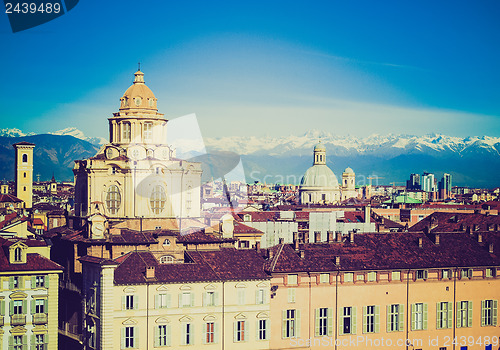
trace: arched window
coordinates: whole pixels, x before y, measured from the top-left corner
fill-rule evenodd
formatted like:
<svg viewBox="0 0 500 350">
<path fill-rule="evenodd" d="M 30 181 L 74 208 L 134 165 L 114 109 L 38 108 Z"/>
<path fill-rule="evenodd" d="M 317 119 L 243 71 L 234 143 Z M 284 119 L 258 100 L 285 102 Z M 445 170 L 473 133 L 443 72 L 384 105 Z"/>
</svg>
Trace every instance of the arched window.
<svg viewBox="0 0 500 350">
<path fill-rule="evenodd" d="M 119 189 L 116 185 L 111 185 L 113 186 L 110 186 L 107 192 L 106 199 L 106 205 L 108 210 L 110 214 L 116 214 L 121 204 L 121 197 Z"/>
<path fill-rule="evenodd" d="M 27 154 L 23 154 L 22 158 L 22 162 L 26 163 L 27 161 L 28 163 L 28 155 Z"/>
<path fill-rule="evenodd" d="M 170 246 L 171 243 L 169 239 L 165 239 L 163 243 L 163 246 Z"/>
<path fill-rule="evenodd" d="M 147 143 L 152 141 L 152 128 L 153 124 L 150 122 L 145 122 L 143 128 L 144 126 L 144 135 L 143 133 L 144 138 L 144 142 L 146 142 Z"/>
<path fill-rule="evenodd" d="M 167 255 L 165 256 L 161 256 L 159 260 L 160 264 L 174 263 L 173 262 L 175 261 L 174 257 L 170 256 L 171 255 Z"/>
<path fill-rule="evenodd" d="M 22 260 L 22 249 L 20 247 L 16 247 L 18 248 L 15 248 L 14 253 L 14 261 L 17 262 L 21 262 Z"/>
<path fill-rule="evenodd" d="M 159 185 L 156 185 L 153 189 L 151 196 L 150 201 L 151 208 L 154 214 L 158 214 L 162 212 L 165 206 L 166 198 L 165 190 L 164 190 L 163 186 Z"/>
</svg>

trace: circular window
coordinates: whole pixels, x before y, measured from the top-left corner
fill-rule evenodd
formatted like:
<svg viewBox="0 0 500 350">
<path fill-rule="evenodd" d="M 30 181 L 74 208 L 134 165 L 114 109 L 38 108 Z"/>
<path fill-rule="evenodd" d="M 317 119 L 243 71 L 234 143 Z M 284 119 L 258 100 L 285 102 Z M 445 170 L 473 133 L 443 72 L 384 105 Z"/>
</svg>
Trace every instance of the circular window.
<svg viewBox="0 0 500 350">
<path fill-rule="evenodd" d="M 119 189 L 116 185 L 111 185 L 108 189 L 106 197 L 106 207 L 110 214 L 116 214 L 121 204 L 121 195 Z"/>
<path fill-rule="evenodd" d="M 142 102 L 142 99 L 140 97 L 136 97 L 135 100 L 135 102 L 136 106 L 140 106 Z"/>
<path fill-rule="evenodd" d="M 164 188 L 160 185 L 156 185 L 153 189 L 151 196 L 150 201 L 151 208 L 154 214 L 158 214 L 162 212 L 165 206 L 166 198 L 166 194 Z"/>
<path fill-rule="evenodd" d="M 113 157 L 113 150 L 112 148 L 108 148 L 106 151 L 106 156 L 108 159 L 112 159 Z"/>
</svg>

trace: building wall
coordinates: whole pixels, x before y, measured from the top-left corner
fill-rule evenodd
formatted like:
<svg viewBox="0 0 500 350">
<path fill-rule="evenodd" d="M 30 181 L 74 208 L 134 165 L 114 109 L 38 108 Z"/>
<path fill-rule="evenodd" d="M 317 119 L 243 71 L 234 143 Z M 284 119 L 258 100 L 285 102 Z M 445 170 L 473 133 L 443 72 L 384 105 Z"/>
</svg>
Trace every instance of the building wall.
<svg viewBox="0 0 500 350">
<path fill-rule="evenodd" d="M 16 273 L 0 272 L 0 320 L 4 326 L 0 328 L 0 349 L 10 349 L 9 344 L 12 340 L 12 336 L 19 335 L 24 336 L 25 343 L 27 347 L 34 342 L 33 338 L 35 334 L 43 334 L 46 338 L 46 345 L 48 350 L 58 350 L 58 299 L 59 277 L 57 273 L 45 271 L 28 271 Z M 14 300 L 22 301 L 23 307 L 24 322 L 18 325 L 11 325 L 11 317 L 12 307 Z M 34 304 L 36 299 L 41 300 L 45 300 L 44 309 L 44 313 L 35 313 L 36 310 Z M 44 276 L 45 284 L 43 287 L 37 287 L 33 284 L 35 276 Z M 18 276 L 20 283 L 19 288 L 12 288 L 11 279 Z M 35 325 L 35 314 L 38 321 Z"/>
<path fill-rule="evenodd" d="M 326 283 L 320 283 L 320 274 L 298 274 L 298 285 L 288 284 L 288 274 L 274 274 L 270 284 L 277 289 L 275 295 L 271 300 L 271 316 L 273 332 L 270 344 L 270 349 L 313 348 L 311 349 L 333 348 L 337 339 L 337 349 L 399 348 L 405 349 L 404 341 L 408 338 L 413 345 L 412 349 L 437 349 L 443 347 L 453 349 L 451 342 L 455 336 L 461 341 L 469 342 L 469 337 L 474 337 L 474 342 L 481 340 L 483 344 L 469 345 L 468 349 L 485 349 L 485 339 L 494 344 L 494 337 L 498 338 L 498 319 L 495 326 L 482 326 L 481 322 L 482 308 L 482 300 L 499 300 L 500 280 L 497 278 L 484 278 L 484 268 L 478 268 L 473 271 L 473 278 L 462 278 L 440 279 L 441 270 L 428 270 L 428 279 L 414 281 L 416 271 L 400 271 L 400 280 L 391 280 L 393 271 L 377 271 L 376 281 L 367 281 L 369 272 L 353 271 L 353 282 L 345 281 L 345 274 L 341 272 L 330 272 Z M 300 310 L 300 331 L 297 339 L 283 337 L 283 310 Z M 402 331 L 388 332 L 388 320 L 387 305 L 398 304 L 404 307 Z M 472 326 L 461 328 L 457 328 L 456 301 L 472 301 Z M 317 335 L 316 312 L 318 308 L 331 308 L 332 315 L 330 332 L 325 336 Z M 450 302 L 453 307 L 451 328 L 437 329 L 437 303 Z M 356 310 L 356 333 L 341 335 L 341 314 L 344 307 L 351 307 Z M 426 304 L 426 330 L 413 330 L 412 305 L 417 303 Z M 371 305 L 378 307 L 377 332 L 367 334 L 364 324 L 364 308 Z M 461 271 L 452 269 L 456 277 Z M 362 276 L 363 280 L 357 280 L 358 275 Z M 296 289 L 291 294 L 290 289 Z M 290 294 L 294 295 L 291 301 Z"/>
</svg>

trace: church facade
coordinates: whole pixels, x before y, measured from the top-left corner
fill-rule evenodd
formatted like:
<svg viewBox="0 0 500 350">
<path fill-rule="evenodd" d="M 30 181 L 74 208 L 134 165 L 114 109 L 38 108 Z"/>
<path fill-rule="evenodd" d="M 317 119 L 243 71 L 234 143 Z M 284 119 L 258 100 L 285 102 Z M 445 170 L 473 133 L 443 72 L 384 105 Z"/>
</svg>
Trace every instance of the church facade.
<svg viewBox="0 0 500 350">
<path fill-rule="evenodd" d="M 102 146 L 98 153 L 92 158 L 75 161 L 74 171 L 75 179 L 75 216 L 82 219 L 83 224 L 88 223 L 89 232 L 93 238 L 103 238 L 105 234 L 114 223 L 132 219 L 138 219 L 148 221 L 157 221 L 161 219 L 192 218 L 200 218 L 200 203 L 201 167 L 200 163 L 190 162 L 175 158 L 175 151 L 167 143 L 167 120 L 164 115 L 158 112 L 156 97 L 144 82 L 144 73 L 140 70 L 135 73 L 133 85 L 129 87 L 121 98 L 119 111 L 109 118 L 109 143 Z"/>
</svg>

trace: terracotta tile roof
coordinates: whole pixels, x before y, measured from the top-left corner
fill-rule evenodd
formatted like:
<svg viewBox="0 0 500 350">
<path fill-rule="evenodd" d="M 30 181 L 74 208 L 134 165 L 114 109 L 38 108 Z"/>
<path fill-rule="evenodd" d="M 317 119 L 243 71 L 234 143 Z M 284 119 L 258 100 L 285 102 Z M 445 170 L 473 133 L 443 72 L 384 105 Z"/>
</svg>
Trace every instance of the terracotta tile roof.
<svg viewBox="0 0 500 350">
<path fill-rule="evenodd" d="M 265 233 L 260 230 L 252 227 L 251 227 L 240 222 L 235 221 L 234 224 L 234 229 L 233 233 L 236 234 L 258 234 L 262 235 Z"/>
<path fill-rule="evenodd" d="M 0 236 L 0 271 L 5 272 L 32 271 L 51 270 L 63 270 L 63 267 L 56 263 L 36 253 L 28 253 L 26 257 L 26 263 L 20 264 L 12 264 L 9 262 L 8 255 L 9 254 L 8 247 L 18 241 L 20 241 L 29 246 L 46 246 L 46 243 L 42 241 L 23 239 L 5 239 Z"/>
<path fill-rule="evenodd" d="M 115 270 L 115 283 L 120 284 L 127 284 L 142 283 L 146 282 L 145 273 L 146 267 L 155 267 L 155 282 L 160 283 L 180 283 L 210 281 L 231 280 L 244 280 L 267 279 L 271 277 L 263 270 L 264 261 L 256 251 L 252 250 L 237 250 L 233 248 L 222 248 L 221 250 L 207 251 L 193 251 L 185 252 L 187 262 L 181 263 L 176 263 L 160 264 L 151 252 L 133 252 L 114 260 L 121 263 Z"/>
<path fill-rule="evenodd" d="M 14 213 L 7 214 L 2 222 L 0 222 L 0 229 L 10 224 L 11 221 L 18 216 L 17 212 L 12 212 Z"/>
<path fill-rule="evenodd" d="M 94 264 L 105 265 L 115 265 L 119 264 L 115 261 L 107 259 L 97 257 L 89 256 L 85 256 L 79 259 L 79 260 L 83 262 L 96 263 Z"/>
<path fill-rule="evenodd" d="M 422 232 L 426 230 L 430 232 L 452 232 L 467 231 L 467 228 L 472 231 L 483 231 L 493 230 L 500 230 L 500 215 L 490 215 L 474 213 L 460 213 L 438 212 L 434 212 L 409 228 L 409 232 Z"/>
<path fill-rule="evenodd" d="M 354 243 L 350 243 L 346 236 L 342 243 L 305 244 L 300 246 L 305 258 L 301 258 L 291 245 L 285 244 L 279 245 L 269 249 L 274 256 L 266 262 L 266 270 L 273 272 L 279 272 L 306 271 L 313 272 L 343 270 L 373 270 L 394 269 L 487 266 L 498 266 L 500 262 L 500 254 L 496 253 L 492 254 L 488 253 L 488 243 L 479 244 L 473 236 L 461 233 L 446 233 L 440 234 L 440 244 L 436 245 L 432 237 L 421 233 L 405 233 L 378 234 L 376 233 L 356 234 Z M 491 237 L 485 237 L 485 240 L 495 241 L 500 247 L 500 232 L 490 232 Z M 335 265 L 336 256 L 340 257 L 340 266 Z M 423 239 L 421 248 L 418 244 L 419 238 Z"/>
<path fill-rule="evenodd" d="M 113 244 L 153 244 L 158 242 L 153 236 L 152 231 L 144 231 L 142 232 L 124 229 L 122 229 L 119 235 L 114 234 L 109 236 L 109 241 Z"/>
<path fill-rule="evenodd" d="M 33 205 L 33 210 L 48 211 L 55 211 L 64 210 L 58 206 L 43 202 L 44 203 L 37 203 Z"/>
<path fill-rule="evenodd" d="M 0 202 L 13 202 L 18 203 L 23 202 L 22 200 L 17 197 L 13 195 L 7 194 L 0 194 Z"/>
<path fill-rule="evenodd" d="M 230 242 L 234 242 L 235 240 L 236 239 L 218 237 L 214 235 L 206 233 L 199 231 L 198 231 L 184 235 L 180 235 L 177 237 L 177 241 L 181 243 L 215 243 Z"/>
<path fill-rule="evenodd" d="M 32 225 L 44 225 L 43 221 L 39 218 L 35 218 L 32 223 Z"/>
</svg>

